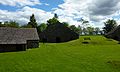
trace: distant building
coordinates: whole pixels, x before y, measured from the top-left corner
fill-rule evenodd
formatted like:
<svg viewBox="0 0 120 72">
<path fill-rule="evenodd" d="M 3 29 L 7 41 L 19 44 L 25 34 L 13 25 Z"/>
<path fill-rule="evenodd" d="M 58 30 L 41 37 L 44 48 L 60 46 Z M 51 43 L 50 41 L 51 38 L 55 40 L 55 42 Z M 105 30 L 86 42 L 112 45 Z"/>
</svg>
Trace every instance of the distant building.
<svg viewBox="0 0 120 72">
<path fill-rule="evenodd" d="M 105 35 L 107 38 L 111 38 L 115 40 L 120 41 L 120 25 L 116 27 L 116 28 L 109 32 Z"/>
<path fill-rule="evenodd" d="M 65 26 L 61 23 L 56 23 L 58 24 L 53 24 L 47 25 L 49 26 L 45 29 L 47 30 L 45 30 L 39 34 L 40 40 L 40 41 L 53 43 L 66 42 L 72 40 L 78 39 L 79 37 L 80 36 L 69 28 Z"/>
<path fill-rule="evenodd" d="M 39 37 L 37 33 L 37 30 L 34 28 L 16 28 L 4 27 L 0 27 L 0 52 L 15 51 L 23 51 L 29 48 L 35 48 L 39 47 Z"/>
</svg>

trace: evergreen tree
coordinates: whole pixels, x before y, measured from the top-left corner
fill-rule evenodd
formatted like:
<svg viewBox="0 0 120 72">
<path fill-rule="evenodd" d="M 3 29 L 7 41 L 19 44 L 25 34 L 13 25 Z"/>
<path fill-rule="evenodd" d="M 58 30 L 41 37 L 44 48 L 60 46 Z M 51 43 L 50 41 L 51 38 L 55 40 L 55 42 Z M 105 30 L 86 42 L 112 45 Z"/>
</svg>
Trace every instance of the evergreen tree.
<svg viewBox="0 0 120 72">
<path fill-rule="evenodd" d="M 55 12 L 54 17 L 54 18 L 58 18 L 58 16 Z"/>
<path fill-rule="evenodd" d="M 37 28 L 37 23 L 34 15 L 33 13 L 31 17 L 30 15 L 30 23 L 29 21 L 28 25 L 31 25 L 32 28 Z"/>
</svg>

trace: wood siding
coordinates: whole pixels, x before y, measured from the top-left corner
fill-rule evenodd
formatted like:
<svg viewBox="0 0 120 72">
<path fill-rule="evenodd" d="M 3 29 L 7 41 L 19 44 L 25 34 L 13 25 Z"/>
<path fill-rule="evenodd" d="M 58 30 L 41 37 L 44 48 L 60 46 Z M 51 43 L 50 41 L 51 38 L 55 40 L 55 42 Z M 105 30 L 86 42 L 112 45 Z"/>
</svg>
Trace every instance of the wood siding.
<svg viewBox="0 0 120 72">
<path fill-rule="evenodd" d="M 0 44 L 0 52 L 5 52 L 18 51 L 25 51 L 26 49 L 26 45 L 24 44 Z"/>
</svg>

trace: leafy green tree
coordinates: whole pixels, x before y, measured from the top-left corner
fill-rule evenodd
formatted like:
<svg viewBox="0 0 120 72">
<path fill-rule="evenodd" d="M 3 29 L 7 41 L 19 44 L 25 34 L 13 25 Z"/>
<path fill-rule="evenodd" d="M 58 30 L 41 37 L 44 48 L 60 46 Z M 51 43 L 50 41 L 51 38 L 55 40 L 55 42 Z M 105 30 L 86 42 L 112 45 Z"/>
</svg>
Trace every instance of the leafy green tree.
<svg viewBox="0 0 120 72">
<path fill-rule="evenodd" d="M 94 29 L 93 27 L 87 27 L 87 32 L 88 30 L 89 35 L 93 35 Z"/>
<path fill-rule="evenodd" d="M 71 25 L 69 28 L 74 31 L 75 31 L 76 27 L 75 25 Z"/>
<path fill-rule="evenodd" d="M 82 23 L 83 28 L 86 28 L 89 24 L 88 23 L 90 22 L 82 18 L 79 20 L 78 21 Z"/>
<path fill-rule="evenodd" d="M 89 22 L 89 21 L 82 19 L 81 20 L 82 24 L 90 23 Z"/>
<path fill-rule="evenodd" d="M 55 24 L 60 23 L 58 19 L 57 13 L 56 15 L 55 13 L 53 18 L 48 20 L 47 23 L 48 25 L 53 24 Z"/>
<path fill-rule="evenodd" d="M 82 28 L 79 24 L 78 28 L 79 30 L 79 35 L 82 35 Z"/>
<path fill-rule="evenodd" d="M 75 25 L 71 25 L 70 27 L 69 25 L 69 28 L 78 34 L 79 34 L 79 27 L 78 29 Z"/>
<path fill-rule="evenodd" d="M 62 24 L 67 27 L 70 25 L 66 22 L 63 22 Z"/>
<path fill-rule="evenodd" d="M 45 30 L 47 26 L 47 24 L 43 23 L 41 23 L 37 28 L 38 32 L 41 32 Z"/>
<path fill-rule="evenodd" d="M 100 33 L 100 29 L 101 28 L 97 27 L 95 29 L 95 34 L 98 35 Z"/>
<path fill-rule="evenodd" d="M 52 17 L 54 18 L 50 19 L 47 21 L 48 25 L 53 24 L 59 23 L 59 20 L 58 22 L 57 18 Z"/>
<path fill-rule="evenodd" d="M 87 35 L 88 32 L 86 28 L 83 28 L 82 31 L 84 34 L 85 35 Z"/>
<path fill-rule="evenodd" d="M 5 21 L 4 24 L 6 26 L 10 23 L 7 21 Z"/>
<path fill-rule="evenodd" d="M 32 28 L 32 26 L 28 24 L 26 25 L 22 25 L 21 28 Z"/>
<path fill-rule="evenodd" d="M 4 23 L 3 25 L 1 21 L 0 23 L 0 27 L 4 27 Z"/>
<path fill-rule="evenodd" d="M 18 25 L 20 24 L 15 21 L 9 21 L 11 22 L 5 21 L 3 25 L 5 27 L 10 27 L 19 28 L 20 26 Z"/>
<path fill-rule="evenodd" d="M 105 27 L 103 29 L 105 34 L 111 31 L 117 26 L 117 22 L 116 21 L 112 19 L 113 20 L 109 19 L 105 22 L 104 23 Z"/>
<path fill-rule="evenodd" d="M 20 28 L 19 27 L 19 23 L 18 23 L 14 21 L 10 21 L 8 25 L 10 27 Z"/>
<path fill-rule="evenodd" d="M 33 13 L 31 17 L 30 15 L 30 22 L 28 22 L 28 27 L 30 24 L 32 28 L 37 28 L 37 23 L 34 15 Z"/>
</svg>

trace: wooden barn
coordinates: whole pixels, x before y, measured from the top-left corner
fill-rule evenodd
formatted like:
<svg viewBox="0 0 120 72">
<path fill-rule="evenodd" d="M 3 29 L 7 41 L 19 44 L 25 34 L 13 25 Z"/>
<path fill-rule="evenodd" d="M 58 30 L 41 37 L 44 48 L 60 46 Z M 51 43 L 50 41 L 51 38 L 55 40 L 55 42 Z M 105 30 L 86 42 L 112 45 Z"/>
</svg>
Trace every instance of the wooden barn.
<svg viewBox="0 0 120 72">
<path fill-rule="evenodd" d="M 120 25 L 118 26 L 114 29 L 105 35 L 107 38 L 111 38 L 115 40 L 120 41 Z"/>
<path fill-rule="evenodd" d="M 37 33 L 37 30 L 34 28 L 16 28 L 4 27 L 0 27 L 0 52 L 16 51 L 24 51 L 29 48 L 35 48 L 39 47 L 39 37 Z"/>
<path fill-rule="evenodd" d="M 66 42 L 72 40 L 78 39 L 79 37 L 79 35 L 73 31 L 72 30 L 61 23 L 56 23 L 58 24 L 54 24 L 48 25 L 49 26 L 45 29 L 47 30 L 45 30 L 39 34 L 40 40 L 44 42 L 57 43 L 62 42 Z"/>
</svg>

